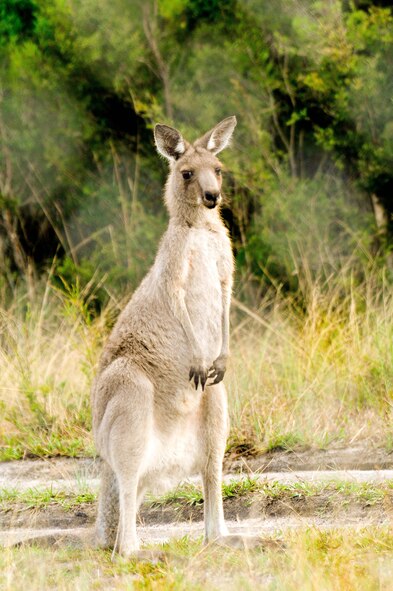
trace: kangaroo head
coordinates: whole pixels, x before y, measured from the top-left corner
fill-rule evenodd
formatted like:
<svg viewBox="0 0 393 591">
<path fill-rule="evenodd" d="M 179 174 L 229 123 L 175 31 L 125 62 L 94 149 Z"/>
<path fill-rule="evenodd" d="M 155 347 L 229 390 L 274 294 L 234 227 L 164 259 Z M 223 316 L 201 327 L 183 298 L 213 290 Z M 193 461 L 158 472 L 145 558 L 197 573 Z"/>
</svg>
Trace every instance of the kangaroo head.
<svg viewBox="0 0 393 591">
<path fill-rule="evenodd" d="M 166 125 L 159 124 L 155 126 L 154 134 L 156 146 L 159 153 L 169 160 L 171 169 L 167 187 L 166 200 L 170 211 L 175 205 L 177 210 L 182 205 L 190 207 L 205 207 L 212 210 L 221 203 L 221 186 L 222 182 L 221 173 L 222 165 L 216 156 L 220 152 L 228 145 L 237 122 L 235 116 L 231 116 L 222 121 L 192 144 L 186 141 L 177 130 Z"/>
</svg>

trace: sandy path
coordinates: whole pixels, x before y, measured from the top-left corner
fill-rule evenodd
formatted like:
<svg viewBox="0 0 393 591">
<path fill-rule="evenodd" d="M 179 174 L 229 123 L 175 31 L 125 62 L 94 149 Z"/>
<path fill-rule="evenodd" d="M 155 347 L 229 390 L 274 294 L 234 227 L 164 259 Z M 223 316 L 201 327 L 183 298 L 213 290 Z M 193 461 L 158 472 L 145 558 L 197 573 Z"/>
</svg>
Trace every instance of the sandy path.
<svg viewBox="0 0 393 591">
<path fill-rule="evenodd" d="M 268 475 L 279 473 L 289 473 L 316 472 L 321 473 L 325 471 L 357 471 L 361 472 L 393 470 L 393 453 L 389 452 L 384 449 L 364 444 L 346 448 L 336 448 L 325 450 L 310 450 L 291 452 L 285 451 L 270 453 L 259 456 L 244 457 L 231 454 L 225 458 L 224 467 L 226 473 L 250 472 Z M 86 480 L 94 481 L 99 475 L 100 463 L 98 459 L 89 459 L 56 458 L 54 459 L 40 459 L 4 462 L 0 463 L 0 487 L 9 486 L 14 482 L 20 488 L 34 486 L 41 480 L 48 483 L 60 480 L 64 482 L 68 480 L 82 482 Z"/>
<path fill-rule="evenodd" d="M 77 492 L 86 488 L 95 492 L 99 487 L 99 473 L 100 465 L 98 460 L 86 459 L 79 460 L 73 459 L 54 459 L 49 460 L 32 460 L 0 463 L 0 488 L 23 490 L 34 488 L 40 489 L 47 488 L 72 492 Z M 224 481 L 236 480 L 246 478 L 248 473 L 261 481 L 278 482 L 285 484 L 296 482 L 318 482 L 341 481 L 377 483 L 393 479 L 393 469 L 375 469 L 308 470 L 296 469 L 295 465 L 292 470 L 281 471 L 247 472 L 227 473 L 224 477 Z M 200 477 L 192 477 L 187 480 L 197 485 L 201 483 Z"/>
</svg>

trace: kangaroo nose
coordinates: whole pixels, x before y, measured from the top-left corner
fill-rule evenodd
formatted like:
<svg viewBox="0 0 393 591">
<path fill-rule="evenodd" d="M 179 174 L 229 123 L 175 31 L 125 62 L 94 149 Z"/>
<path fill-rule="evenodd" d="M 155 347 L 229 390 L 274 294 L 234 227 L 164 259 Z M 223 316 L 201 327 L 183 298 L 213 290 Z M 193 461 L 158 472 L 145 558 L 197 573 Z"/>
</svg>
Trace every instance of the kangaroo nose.
<svg viewBox="0 0 393 591">
<path fill-rule="evenodd" d="M 214 193 L 206 191 L 205 193 L 205 197 L 207 201 L 212 201 L 210 202 L 215 203 L 217 200 L 219 196 L 219 193 Z"/>
</svg>

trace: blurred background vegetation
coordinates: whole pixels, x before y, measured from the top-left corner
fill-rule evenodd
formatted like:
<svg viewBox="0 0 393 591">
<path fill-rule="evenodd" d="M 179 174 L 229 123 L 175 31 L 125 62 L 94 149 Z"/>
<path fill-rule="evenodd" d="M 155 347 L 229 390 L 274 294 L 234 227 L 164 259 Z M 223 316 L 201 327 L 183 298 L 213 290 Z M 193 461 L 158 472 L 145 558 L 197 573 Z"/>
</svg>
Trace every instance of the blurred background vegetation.
<svg viewBox="0 0 393 591">
<path fill-rule="evenodd" d="M 98 301 L 136 286 L 153 260 L 156 245 L 167 221 L 161 197 L 167 167 L 155 154 L 151 127 L 158 121 L 174 125 L 192 140 L 227 115 L 236 114 L 239 122 L 233 147 L 223 156 L 227 169 L 225 184 L 229 204 L 223 215 L 233 235 L 239 274 L 238 289 L 254 294 L 272 284 L 293 292 L 299 288 L 299 268 L 305 261 L 314 276 L 336 274 L 350 255 L 355 266 L 367 251 L 389 266 L 393 227 L 393 17 L 389 2 L 292 0 L 100 0 L 99 5 L 92 0 L 2 0 L 0 9 L 0 272 L 3 291 L 23 280 L 32 294 L 37 278 L 54 262 L 53 280 L 95 285 L 105 276 L 104 287 L 95 293 Z"/>
<path fill-rule="evenodd" d="M 226 205 L 222 212 L 233 239 L 237 266 L 233 308 L 232 369 L 228 371 L 233 446 L 243 441 L 269 449 L 373 437 L 392 449 L 393 391 L 393 103 L 393 16 L 391 2 L 358 0 L 0 0 L 0 374 L 0 439 L 0 457 L 8 459 L 30 455 L 83 454 L 91 450 L 89 388 L 102 345 L 119 310 L 149 268 L 168 219 L 161 197 L 168 168 L 154 149 L 152 129 L 157 121 L 178 127 L 187 139 L 193 140 L 225 117 L 235 113 L 239 121 L 231 148 L 224 152 Z"/>
</svg>

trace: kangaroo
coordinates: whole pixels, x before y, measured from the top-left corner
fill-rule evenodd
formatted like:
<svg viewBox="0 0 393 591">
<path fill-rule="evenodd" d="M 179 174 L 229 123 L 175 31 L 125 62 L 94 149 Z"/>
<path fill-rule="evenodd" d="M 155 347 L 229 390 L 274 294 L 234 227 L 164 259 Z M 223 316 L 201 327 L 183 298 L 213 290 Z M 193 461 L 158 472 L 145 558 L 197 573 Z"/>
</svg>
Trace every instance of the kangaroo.
<svg viewBox="0 0 393 591">
<path fill-rule="evenodd" d="M 96 524 L 96 538 L 100 546 L 113 548 L 125 556 L 137 555 L 140 547 L 136 529 L 137 510 L 147 490 L 157 492 L 196 472 L 202 475 L 204 495 L 205 542 L 222 541 L 237 544 L 239 536 L 229 536 L 224 520 L 221 486 L 223 458 L 229 426 L 226 389 L 223 383 L 229 351 L 229 313 L 233 271 L 233 258 L 229 236 L 220 216 L 222 166 L 216 155 L 228 145 L 237 122 L 234 116 L 224 119 L 191 145 L 175 128 L 160 124 L 155 125 L 154 135 L 157 151 L 169 161 L 170 167 L 164 198 L 170 216 L 168 228 L 161 241 L 154 264 L 120 315 L 104 349 L 92 391 L 93 429 L 97 450 L 103 461 L 102 475 Z"/>
</svg>

